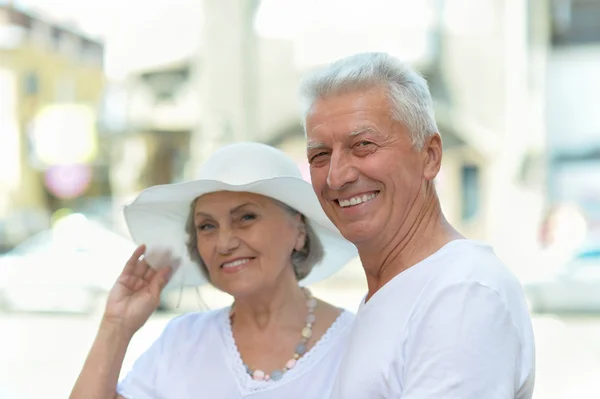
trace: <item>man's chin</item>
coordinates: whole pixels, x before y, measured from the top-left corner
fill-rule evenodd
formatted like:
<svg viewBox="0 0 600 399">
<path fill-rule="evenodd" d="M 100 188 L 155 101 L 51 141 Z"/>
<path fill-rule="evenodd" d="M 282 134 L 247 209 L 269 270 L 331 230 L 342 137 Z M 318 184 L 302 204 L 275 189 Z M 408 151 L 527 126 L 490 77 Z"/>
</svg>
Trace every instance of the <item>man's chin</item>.
<svg viewBox="0 0 600 399">
<path fill-rule="evenodd" d="M 372 221 L 356 221 L 352 222 L 339 223 L 338 228 L 343 236 L 349 241 L 356 245 L 357 244 L 366 242 L 370 241 L 374 238 L 376 234 L 376 230 L 373 226 Z"/>
</svg>

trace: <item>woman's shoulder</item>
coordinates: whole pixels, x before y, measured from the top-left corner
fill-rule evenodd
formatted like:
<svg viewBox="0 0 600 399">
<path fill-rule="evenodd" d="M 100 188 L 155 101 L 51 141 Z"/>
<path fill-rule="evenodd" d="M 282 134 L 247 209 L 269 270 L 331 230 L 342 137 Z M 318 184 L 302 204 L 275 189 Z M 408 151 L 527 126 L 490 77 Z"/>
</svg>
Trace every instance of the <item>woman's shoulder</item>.
<svg viewBox="0 0 600 399">
<path fill-rule="evenodd" d="M 314 332 L 316 337 L 319 337 L 318 343 L 324 344 L 329 341 L 336 342 L 344 339 L 349 334 L 350 328 L 354 320 L 355 316 L 351 311 L 341 308 L 335 306 L 321 301 L 320 311 L 316 316 L 318 321 L 315 325 L 316 328 Z"/>
<path fill-rule="evenodd" d="M 317 317 L 327 320 L 326 325 L 336 324 L 340 324 L 344 325 L 349 324 L 354 320 L 355 314 L 349 310 L 345 309 L 324 301 L 320 299 L 317 299 L 319 304 L 317 312 L 318 312 Z"/>
<path fill-rule="evenodd" d="M 347 325 L 351 325 L 355 318 L 355 314 L 351 311 L 344 308 L 338 308 L 340 309 L 340 313 L 338 317 L 338 318 L 342 324 Z"/>
<path fill-rule="evenodd" d="M 217 327 L 221 323 L 223 318 L 228 314 L 229 308 L 220 308 L 218 309 L 186 313 L 175 317 L 168 322 L 164 330 L 164 335 L 170 336 L 177 335 L 178 338 L 184 338 L 192 336 L 192 335 L 196 337 L 204 331 Z"/>
<path fill-rule="evenodd" d="M 338 331 L 343 334 L 347 333 L 352 325 L 355 319 L 355 314 L 347 309 L 342 308 L 338 308 L 339 313 L 333 322 L 330 326 L 327 332 L 330 332 L 330 330 Z"/>
<path fill-rule="evenodd" d="M 355 316 L 353 313 L 345 309 L 337 308 L 337 314 L 331 322 L 326 324 L 327 326 L 324 330 L 320 331 L 320 338 L 316 345 L 321 344 L 328 346 L 335 345 L 344 342 L 349 336 Z"/>
</svg>

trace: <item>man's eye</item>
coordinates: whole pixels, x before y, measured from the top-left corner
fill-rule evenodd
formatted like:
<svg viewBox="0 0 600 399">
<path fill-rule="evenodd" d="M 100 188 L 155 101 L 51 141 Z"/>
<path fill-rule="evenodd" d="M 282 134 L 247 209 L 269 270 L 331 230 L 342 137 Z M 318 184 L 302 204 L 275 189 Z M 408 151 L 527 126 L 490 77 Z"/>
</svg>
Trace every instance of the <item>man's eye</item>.
<svg viewBox="0 0 600 399">
<path fill-rule="evenodd" d="M 325 152 L 321 152 L 319 153 L 318 153 L 314 155 L 310 158 L 310 162 L 312 162 L 318 158 L 322 156 L 324 156 L 328 154 Z"/>
</svg>

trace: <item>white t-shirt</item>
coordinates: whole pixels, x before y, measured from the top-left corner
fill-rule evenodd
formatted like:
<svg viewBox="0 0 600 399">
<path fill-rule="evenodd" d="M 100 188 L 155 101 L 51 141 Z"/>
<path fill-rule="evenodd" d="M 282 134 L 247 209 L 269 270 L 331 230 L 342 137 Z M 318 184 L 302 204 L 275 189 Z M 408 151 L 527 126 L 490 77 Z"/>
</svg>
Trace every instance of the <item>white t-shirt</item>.
<svg viewBox="0 0 600 399">
<path fill-rule="evenodd" d="M 531 399 L 534 385 L 535 351 L 531 321 L 521 284 L 495 255 L 489 246 L 469 240 L 457 240 L 449 243 L 429 257 L 398 275 L 372 296 L 367 303 L 362 302 L 357 313 L 347 349 L 334 388 L 332 399 Z"/>
<path fill-rule="evenodd" d="M 239 399 L 243 398 L 264 399 L 296 398 L 301 399 L 322 399 L 330 396 L 333 383 L 346 345 L 354 315 L 344 310 L 312 349 L 299 360 L 294 368 L 285 373 L 279 381 L 255 381 L 246 372 L 231 331 L 227 307 L 215 311 L 185 314 L 169 322 L 159 339 L 153 343 L 149 349 L 137 359 L 132 369 L 118 385 L 117 392 L 128 399 Z"/>
</svg>

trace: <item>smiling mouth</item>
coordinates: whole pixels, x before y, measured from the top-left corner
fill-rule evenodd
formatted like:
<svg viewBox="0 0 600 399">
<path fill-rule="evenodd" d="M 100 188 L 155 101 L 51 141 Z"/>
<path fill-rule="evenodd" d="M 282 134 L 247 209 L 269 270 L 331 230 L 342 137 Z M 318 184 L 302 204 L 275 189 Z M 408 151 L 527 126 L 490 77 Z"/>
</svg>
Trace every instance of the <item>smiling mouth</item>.
<svg viewBox="0 0 600 399">
<path fill-rule="evenodd" d="M 249 257 L 245 258 L 241 258 L 228 262 L 223 263 L 223 264 L 219 267 L 223 269 L 234 268 L 240 266 L 249 262 L 256 258 L 253 257 Z"/>
<path fill-rule="evenodd" d="M 373 192 L 367 193 L 359 195 L 346 199 L 340 199 L 336 200 L 339 206 L 343 208 L 354 206 L 371 201 L 373 199 L 379 194 L 379 191 L 375 191 Z"/>
</svg>

